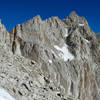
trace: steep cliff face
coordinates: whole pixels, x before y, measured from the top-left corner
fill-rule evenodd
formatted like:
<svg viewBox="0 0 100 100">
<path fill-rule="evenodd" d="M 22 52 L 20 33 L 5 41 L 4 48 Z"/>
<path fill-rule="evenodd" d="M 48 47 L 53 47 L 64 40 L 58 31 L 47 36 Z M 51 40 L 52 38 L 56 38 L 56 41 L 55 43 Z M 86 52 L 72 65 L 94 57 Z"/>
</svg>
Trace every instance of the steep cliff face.
<svg viewBox="0 0 100 100">
<path fill-rule="evenodd" d="M 0 33 L 0 100 L 42 100 L 59 100 L 64 99 L 64 95 L 61 95 L 62 93 L 60 89 L 61 88 L 57 88 L 53 81 L 49 78 L 49 74 L 48 73 L 44 75 L 44 74 L 41 68 L 41 63 L 37 63 L 36 61 L 27 59 L 24 57 L 18 54 L 13 54 L 12 49 L 13 51 L 12 46 L 14 46 L 13 41 L 14 43 L 14 39 L 12 42 L 12 37 L 10 37 L 10 34 L 6 31 L 5 27 L 1 24 L 0 25 L 1 28 Z M 18 49 L 20 48 L 18 47 L 17 47 Z"/>
<path fill-rule="evenodd" d="M 8 74 L 8 76 L 14 77 L 13 76 L 17 77 L 19 81 L 17 82 L 12 81 L 7 82 L 7 80 L 11 77 L 7 77 L 5 74 L 6 80 L 4 77 L 5 84 L 1 83 L 1 87 L 3 87 L 7 86 L 10 92 L 16 99 L 21 100 L 41 100 L 39 99 L 47 100 L 47 98 L 50 100 L 99 100 L 100 96 L 100 62 L 100 44 L 96 36 L 91 30 L 85 18 L 84 17 L 80 17 L 74 12 L 72 12 L 68 17 L 62 20 L 61 20 L 57 17 L 52 17 L 48 19 L 44 20 L 41 19 L 39 15 L 31 19 L 25 23 L 21 24 L 18 25 L 9 31 L 9 33 L 5 31 L 6 36 L 0 39 L 7 40 L 7 43 L 2 43 L 6 45 L 5 47 L 9 49 L 10 54 L 8 58 L 9 58 L 7 64 L 11 61 L 12 61 L 11 68 L 7 65 L 4 70 L 9 69 Z M 3 47 L 1 55 L 4 54 L 8 53 L 8 51 Z M 28 85 L 30 79 L 32 82 L 32 87 Z M 28 78 L 26 78 L 23 84 L 23 81 L 26 76 L 26 74 Z M 1 31 L 0 36 L 4 33 Z M 13 90 L 18 92 L 13 92 L 12 89 L 15 89 Z M 19 59 L 17 62 L 15 58 Z M 4 53 L 4 49 L 5 51 L 7 53 Z M 12 83 L 12 88 L 10 86 Z M 2 58 L 5 59 L 5 56 Z M 7 39 L 3 38 L 7 37 Z M 5 83 L 9 83 L 9 85 L 7 84 Z M 3 64 L 5 64 L 4 61 Z"/>
</svg>

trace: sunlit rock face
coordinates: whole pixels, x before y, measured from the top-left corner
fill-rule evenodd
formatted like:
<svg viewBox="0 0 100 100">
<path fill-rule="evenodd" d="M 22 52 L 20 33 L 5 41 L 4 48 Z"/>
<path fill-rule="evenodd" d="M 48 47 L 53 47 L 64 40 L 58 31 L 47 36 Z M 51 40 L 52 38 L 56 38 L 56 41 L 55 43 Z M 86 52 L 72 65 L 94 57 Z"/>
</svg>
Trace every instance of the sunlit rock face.
<svg viewBox="0 0 100 100">
<path fill-rule="evenodd" d="M 88 24 L 88 23 L 84 17 L 80 17 L 74 12 L 72 12 L 68 17 L 62 20 L 57 17 L 52 17 L 48 19 L 44 20 L 42 20 L 40 16 L 37 16 L 33 18 L 22 24 L 17 25 L 12 29 L 8 32 L 6 30 L 2 24 L 0 24 L 0 79 L 0 87 L 1 87 L 7 90 L 12 96 L 15 100 L 99 100 L 100 98 L 100 44 L 98 39 L 95 34 L 96 33 L 93 33 Z"/>
<path fill-rule="evenodd" d="M 99 44 L 100 42 L 100 33 L 97 33 L 96 36 L 97 40 L 98 38 Z"/>
</svg>

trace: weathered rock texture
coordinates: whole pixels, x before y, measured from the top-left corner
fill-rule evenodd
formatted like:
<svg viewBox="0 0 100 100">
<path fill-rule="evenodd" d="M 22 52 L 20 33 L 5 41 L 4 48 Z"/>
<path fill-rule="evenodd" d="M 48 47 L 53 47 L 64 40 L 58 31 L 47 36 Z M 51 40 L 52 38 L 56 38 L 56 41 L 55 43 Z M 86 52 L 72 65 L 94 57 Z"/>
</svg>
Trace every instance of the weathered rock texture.
<svg viewBox="0 0 100 100">
<path fill-rule="evenodd" d="M 97 33 L 96 36 L 99 42 L 100 42 L 100 33 Z"/>
<path fill-rule="evenodd" d="M 52 17 L 43 21 L 40 17 L 41 16 L 37 16 L 22 24 L 20 24 L 15 27 L 8 32 L 6 30 L 2 24 L 0 24 L 0 42 L 0 56 L 0 85 L 1 87 L 6 89 L 15 99 L 16 100 L 100 100 L 100 44 L 96 36 L 91 30 L 85 18 L 84 17 L 80 17 L 74 12 L 72 12 L 68 17 L 62 20 L 61 20 L 57 17 Z"/>
</svg>

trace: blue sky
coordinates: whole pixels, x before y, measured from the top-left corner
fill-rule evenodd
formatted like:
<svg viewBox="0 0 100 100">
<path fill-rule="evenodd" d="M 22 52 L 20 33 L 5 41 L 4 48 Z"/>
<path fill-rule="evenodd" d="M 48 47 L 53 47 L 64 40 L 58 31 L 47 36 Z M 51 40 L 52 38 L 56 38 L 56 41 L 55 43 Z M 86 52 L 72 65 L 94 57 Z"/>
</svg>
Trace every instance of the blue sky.
<svg viewBox="0 0 100 100">
<path fill-rule="evenodd" d="M 15 26 L 17 24 L 23 23 L 24 22 L 33 17 L 37 15 L 39 15 L 43 18 L 41 19 L 45 19 L 52 16 L 57 16 L 62 19 L 69 15 L 70 12 L 75 10 L 78 15 L 86 17 L 86 18 L 88 21 L 89 25 L 90 25 L 92 30 L 97 33 L 100 32 L 100 0 L 0 0 L 0 19 L 2 19 L 2 23 L 6 26 L 7 30 L 9 30 Z"/>
</svg>

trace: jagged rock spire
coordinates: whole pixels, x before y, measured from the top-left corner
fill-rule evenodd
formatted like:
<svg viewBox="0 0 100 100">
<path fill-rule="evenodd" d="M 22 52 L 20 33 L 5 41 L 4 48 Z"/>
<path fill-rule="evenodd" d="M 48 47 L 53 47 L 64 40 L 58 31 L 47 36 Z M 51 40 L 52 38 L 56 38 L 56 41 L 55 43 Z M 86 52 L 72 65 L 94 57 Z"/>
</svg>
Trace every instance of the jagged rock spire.
<svg viewBox="0 0 100 100">
<path fill-rule="evenodd" d="M 77 17 L 79 15 L 74 11 L 72 11 L 69 15 L 71 18 L 72 16 Z"/>
</svg>

